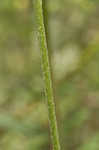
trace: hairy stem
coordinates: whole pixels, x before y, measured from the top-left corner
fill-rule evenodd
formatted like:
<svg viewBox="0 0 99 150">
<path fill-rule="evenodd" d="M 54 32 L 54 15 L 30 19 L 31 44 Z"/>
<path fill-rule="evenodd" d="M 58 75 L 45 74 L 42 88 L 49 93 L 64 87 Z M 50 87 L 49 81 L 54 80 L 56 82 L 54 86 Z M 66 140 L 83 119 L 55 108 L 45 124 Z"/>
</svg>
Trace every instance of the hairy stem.
<svg viewBox="0 0 99 150">
<path fill-rule="evenodd" d="M 35 13 L 37 24 L 38 36 L 40 44 L 41 57 L 42 61 L 42 67 L 44 79 L 45 87 L 45 92 L 47 100 L 48 106 L 49 123 L 50 127 L 51 134 L 53 147 L 53 150 L 60 150 L 59 136 L 58 134 L 57 123 L 56 119 L 55 108 L 53 92 L 52 83 L 50 67 L 49 62 L 48 50 L 47 46 L 47 42 L 46 37 L 44 24 L 43 17 L 43 13 L 42 0 L 36 0 L 34 1 Z"/>
</svg>

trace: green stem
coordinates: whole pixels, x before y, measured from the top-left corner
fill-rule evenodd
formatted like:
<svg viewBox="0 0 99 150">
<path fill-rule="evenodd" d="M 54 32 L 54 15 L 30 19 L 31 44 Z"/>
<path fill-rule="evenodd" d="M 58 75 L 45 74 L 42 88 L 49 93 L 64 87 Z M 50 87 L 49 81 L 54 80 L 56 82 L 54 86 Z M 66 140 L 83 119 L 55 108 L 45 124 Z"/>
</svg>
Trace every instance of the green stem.
<svg viewBox="0 0 99 150">
<path fill-rule="evenodd" d="M 51 52 L 52 54 L 51 48 L 52 50 L 51 46 L 50 33 L 49 21 L 48 20 L 50 16 L 49 17 L 48 5 L 48 1 L 50 0 L 42 0 L 43 14 L 44 23 L 46 38 L 47 44 L 49 55 L 49 60 L 51 64 Z"/>
<path fill-rule="evenodd" d="M 50 67 L 49 62 L 48 51 L 46 37 L 44 23 L 43 19 L 43 15 L 42 0 L 35 0 L 34 2 L 35 12 L 37 24 L 38 34 L 38 36 L 40 44 L 41 55 L 42 63 L 42 67 L 44 79 L 45 87 L 45 92 L 47 100 L 48 105 L 48 109 L 49 121 L 51 134 L 53 147 L 53 150 L 60 150 L 59 136 L 58 133 L 56 117 L 55 111 L 55 107 L 53 93 L 52 83 Z"/>
<path fill-rule="evenodd" d="M 54 80 L 53 69 L 52 60 L 53 62 L 52 56 L 53 58 L 52 54 L 51 39 L 50 32 L 50 28 L 49 19 L 50 17 L 48 9 L 49 0 L 42 0 L 43 15 L 44 24 L 46 37 L 47 46 L 48 50 L 49 62 L 51 70 L 50 69 L 51 73 L 51 77 L 52 83 L 53 86 L 54 84 Z M 54 92 L 55 91 L 54 86 L 53 87 Z"/>
</svg>

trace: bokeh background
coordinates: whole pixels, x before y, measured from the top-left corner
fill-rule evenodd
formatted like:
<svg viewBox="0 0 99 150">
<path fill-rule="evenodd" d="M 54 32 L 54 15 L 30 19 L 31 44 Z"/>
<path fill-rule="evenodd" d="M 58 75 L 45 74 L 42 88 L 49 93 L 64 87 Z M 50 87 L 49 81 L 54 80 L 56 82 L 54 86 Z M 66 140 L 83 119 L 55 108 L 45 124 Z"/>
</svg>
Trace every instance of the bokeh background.
<svg viewBox="0 0 99 150">
<path fill-rule="evenodd" d="M 45 23 L 47 31 L 47 36 L 52 73 L 54 88 L 57 118 L 61 142 L 62 150 L 99 150 L 99 0 L 46 0 L 43 6 L 46 11 L 45 16 Z M 0 150 L 52 150 L 48 122 L 46 99 L 44 93 L 44 84 L 42 78 L 40 55 L 39 44 L 38 45 L 33 5 L 33 0 L 1 0 L 0 5 Z"/>
</svg>

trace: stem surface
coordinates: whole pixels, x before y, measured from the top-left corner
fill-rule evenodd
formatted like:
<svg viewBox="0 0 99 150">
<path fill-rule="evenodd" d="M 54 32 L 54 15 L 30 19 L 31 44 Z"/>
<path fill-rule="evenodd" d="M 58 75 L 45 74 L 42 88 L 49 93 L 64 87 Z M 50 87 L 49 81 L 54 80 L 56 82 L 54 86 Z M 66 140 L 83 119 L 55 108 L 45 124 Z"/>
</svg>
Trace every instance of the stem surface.
<svg viewBox="0 0 99 150">
<path fill-rule="evenodd" d="M 53 150 L 60 150 L 59 136 L 58 133 L 56 117 L 55 108 L 53 92 L 52 84 L 51 73 L 50 69 L 49 60 L 47 44 L 45 30 L 43 17 L 43 13 L 42 0 L 36 0 L 34 1 L 35 13 L 37 24 L 38 36 L 40 44 L 41 57 L 42 61 L 42 65 L 43 75 L 45 87 L 45 92 L 47 100 L 48 108 L 49 124 L 51 133 L 53 148 Z"/>
</svg>

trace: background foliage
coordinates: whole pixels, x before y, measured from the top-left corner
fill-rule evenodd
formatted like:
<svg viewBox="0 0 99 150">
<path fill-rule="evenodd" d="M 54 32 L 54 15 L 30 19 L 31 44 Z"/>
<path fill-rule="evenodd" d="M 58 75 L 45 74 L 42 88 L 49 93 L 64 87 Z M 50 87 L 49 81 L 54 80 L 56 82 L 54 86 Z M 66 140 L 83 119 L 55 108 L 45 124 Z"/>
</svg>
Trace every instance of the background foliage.
<svg viewBox="0 0 99 150">
<path fill-rule="evenodd" d="M 62 150 L 99 150 L 99 68 L 99 16 L 99 4 L 98 0 L 53 0 L 47 2 L 48 6 L 49 20 L 49 28 L 50 36 L 49 34 L 50 52 L 53 74 L 53 81 L 54 83 L 57 117 L 60 135 Z M 51 150 L 48 122 L 48 119 L 46 107 L 46 102 L 44 94 L 40 60 L 40 54 L 35 27 L 35 23 L 32 0 L 3 0 L 0 4 L 0 149 L 5 150 Z"/>
</svg>

